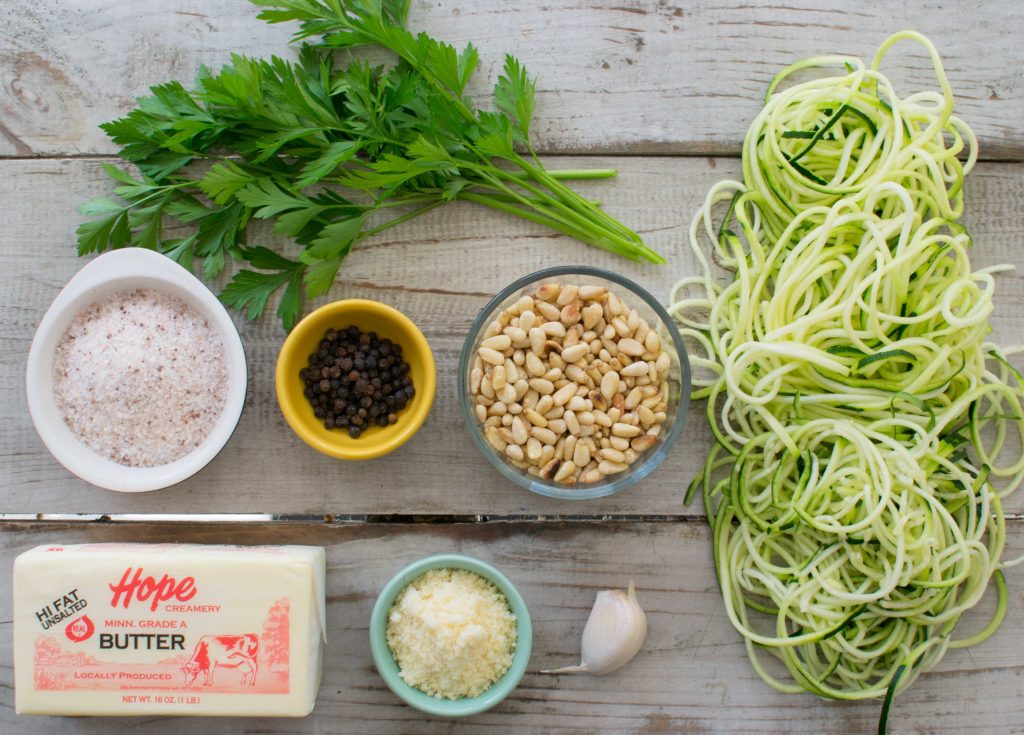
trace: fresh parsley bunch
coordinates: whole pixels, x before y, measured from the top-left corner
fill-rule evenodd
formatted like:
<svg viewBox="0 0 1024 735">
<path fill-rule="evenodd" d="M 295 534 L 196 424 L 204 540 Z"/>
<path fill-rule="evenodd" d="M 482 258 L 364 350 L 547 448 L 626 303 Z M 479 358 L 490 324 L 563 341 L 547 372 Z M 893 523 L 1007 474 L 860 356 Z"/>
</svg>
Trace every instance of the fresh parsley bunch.
<svg viewBox="0 0 1024 735">
<path fill-rule="evenodd" d="M 474 202 L 539 223 L 593 245 L 635 260 L 665 261 L 634 233 L 562 183 L 564 179 L 612 177 L 613 170 L 547 172 L 528 138 L 536 87 L 519 61 L 508 55 L 494 91 L 496 111 L 476 110 L 464 91 L 479 58 L 471 43 L 461 52 L 422 33 L 414 35 L 404 27 L 410 0 L 251 0 L 263 9 L 258 17 L 269 22 L 300 21 L 295 40 L 303 42 L 297 62 L 236 56 L 216 74 L 202 67 L 192 92 L 176 81 L 154 87 L 129 115 L 101 126 L 142 174 L 139 179 L 114 166 L 104 165 L 123 204 L 102 197 L 85 203 L 80 211 L 94 218 L 78 227 L 79 255 L 128 246 L 154 248 L 190 268 L 198 261 L 207 280 L 219 276 L 228 257 L 247 262 L 221 293 L 221 300 L 255 318 L 264 311 L 271 295 L 284 288 L 277 312 L 288 330 L 301 312 L 303 295 L 313 298 L 328 291 L 344 258 L 358 241 L 455 199 Z M 246 227 L 252 218 L 274 220 L 273 232 L 292 238 L 303 247 L 296 260 L 247 242 Z M 374 66 L 349 54 L 341 65 L 336 51 L 376 45 L 394 53 L 398 61 L 389 67 Z M 166 225 L 177 224 L 174 235 L 165 237 Z"/>
</svg>

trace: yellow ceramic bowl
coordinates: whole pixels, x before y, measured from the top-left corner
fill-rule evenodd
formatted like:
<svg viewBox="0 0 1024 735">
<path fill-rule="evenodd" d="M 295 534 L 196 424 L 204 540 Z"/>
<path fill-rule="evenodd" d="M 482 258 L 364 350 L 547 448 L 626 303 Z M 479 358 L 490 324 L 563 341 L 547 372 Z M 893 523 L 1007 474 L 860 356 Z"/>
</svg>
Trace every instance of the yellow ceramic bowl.
<svg viewBox="0 0 1024 735">
<path fill-rule="evenodd" d="M 424 335 L 408 317 L 391 307 L 372 300 L 353 299 L 332 302 L 309 314 L 288 335 L 280 351 L 276 368 L 276 391 L 280 408 L 287 422 L 299 437 L 316 450 L 339 459 L 362 460 L 381 456 L 400 446 L 416 433 L 425 420 L 434 399 L 436 387 L 436 370 L 432 351 Z M 312 407 L 303 394 L 304 385 L 299 372 L 308 366 L 308 357 L 316 351 L 328 328 L 341 329 L 353 324 L 365 332 L 373 331 L 401 346 L 403 358 L 409 363 L 415 394 L 409 404 L 400 412 L 396 423 L 385 427 L 371 426 L 356 440 L 340 429 L 328 430 L 314 415 Z"/>
</svg>

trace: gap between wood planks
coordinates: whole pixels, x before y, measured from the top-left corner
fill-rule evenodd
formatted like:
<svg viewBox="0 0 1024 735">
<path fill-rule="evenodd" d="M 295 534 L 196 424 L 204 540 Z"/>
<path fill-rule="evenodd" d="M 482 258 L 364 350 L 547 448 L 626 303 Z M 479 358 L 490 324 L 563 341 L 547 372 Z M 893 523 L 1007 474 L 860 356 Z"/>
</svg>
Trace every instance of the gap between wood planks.
<svg viewBox="0 0 1024 735">
<path fill-rule="evenodd" d="M 706 523 L 706 516 L 699 514 L 506 514 L 502 515 L 393 514 L 264 514 L 257 513 L 237 514 L 216 513 L 210 514 L 159 514 L 41 513 L 37 514 L 0 513 L 0 523 L 16 526 L 26 526 L 50 523 L 119 524 L 150 523 L 286 523 L 334 526 L 373 525 L 439 525 L 517 523 L 585 524 L 598 523 L 644 523 L 649 524 Z M 1024 512 L 1005 515 L 1006 522 L 1024 522 Z"/>
<path fill-rule="evenodd" d="M 741 158 L 741 152 L 735 148 L 721 148 L 712 146 L 705 149 L 683 150 L 651 150 L 640 148 L 635 150 L 628 148 L 619 150 L 589 149 L 585 151 L 563 150 L 537 150 L 538 156 L 549 159 L 564 158 L 725 158 Z M 115 153 L 90 153 L 82 154 L 62 153 L 58 154 L 0 155 L 0 165 L 5 161 L 57 161 L 66 160 L 89 161 L 115 161 L 129 164 Z M 1024 163 L 1024 151 L 1019 151 L 1010 155 L 993 157 L 978 156 L 977 164 L 1015 164 Z"/>
</svg>

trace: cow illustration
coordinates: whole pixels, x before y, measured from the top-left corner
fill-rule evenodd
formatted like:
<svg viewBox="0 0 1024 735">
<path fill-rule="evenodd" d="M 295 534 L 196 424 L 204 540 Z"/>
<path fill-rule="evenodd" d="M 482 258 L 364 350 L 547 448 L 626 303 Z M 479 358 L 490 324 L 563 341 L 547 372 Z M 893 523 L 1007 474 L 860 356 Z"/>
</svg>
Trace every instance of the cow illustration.
<svg viewBox="0 0 1024 735">
<path fill-rule="evenodd" d="M 253 686 L 258 669 L 257 656 L 259 649 L 259 636 L 249 633 L 240 635 L 210 635 L 201 637 L 189 661 L 181 667 L 185 675 L 185 686 L 192 685 L 200 672 L 204 673 L 203 687 L 212 686 L 214 672 L 218 667 L 227 668 L 242 668 L 241 684 Z"/>
</svg>

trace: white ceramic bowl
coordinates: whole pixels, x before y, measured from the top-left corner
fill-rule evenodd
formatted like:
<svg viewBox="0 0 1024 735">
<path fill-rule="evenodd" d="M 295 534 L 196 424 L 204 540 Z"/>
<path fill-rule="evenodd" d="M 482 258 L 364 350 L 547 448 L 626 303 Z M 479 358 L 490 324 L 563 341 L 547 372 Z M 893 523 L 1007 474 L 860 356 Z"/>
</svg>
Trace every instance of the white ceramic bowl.
<svg viewBox="0 0 1024 735">
<path fill-rule="evenodd" d="M 29 352 L 26 377 L 28 405 L 37 432 L 54 457 L 68 470 L 93 485 L 121 492 L 143 492 L 164 488 L 188 478 L 206 466 L 220 451 L 235 429 L 244 403 L 247 381 L 246 361 L 240 337 L 226 310 L 204 284 L 177 263 L 156 252 L 139 248 L 127 248 L 106 253 L 92 260 L 74 276 L 56 298 L 39 324 Z M 98 454 L 79 440 L 66 425 L 57 407 L 53 391 L 53 364 L 57 345 L 73 318 L 89 305 L 115 292 L 140 288 L 154 289 L 181 299 L 198 310 L 221 336 L 224 344 L 228 371 L 228 392 L 223 412 L 207 438 L 191 453 L 171 463 L 153 467 L 130 467 L 118 464 Z"/>
</svg>

